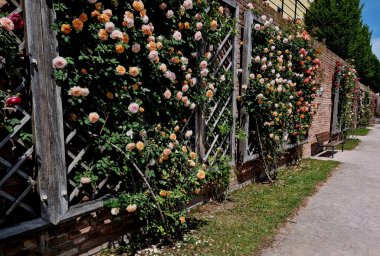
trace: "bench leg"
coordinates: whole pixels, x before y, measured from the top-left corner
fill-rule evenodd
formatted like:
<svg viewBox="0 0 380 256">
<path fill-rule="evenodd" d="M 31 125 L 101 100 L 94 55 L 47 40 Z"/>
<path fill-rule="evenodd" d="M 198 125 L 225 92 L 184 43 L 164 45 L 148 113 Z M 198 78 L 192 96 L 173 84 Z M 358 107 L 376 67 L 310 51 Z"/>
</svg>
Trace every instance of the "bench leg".
<svg viewBox="0 0 380 256">
<path fill-rule="evenodd" d="M 333 147 L 332 154 L 332 158 L 334 158 L 335 148 L 336 147 Z"/>
</svg>

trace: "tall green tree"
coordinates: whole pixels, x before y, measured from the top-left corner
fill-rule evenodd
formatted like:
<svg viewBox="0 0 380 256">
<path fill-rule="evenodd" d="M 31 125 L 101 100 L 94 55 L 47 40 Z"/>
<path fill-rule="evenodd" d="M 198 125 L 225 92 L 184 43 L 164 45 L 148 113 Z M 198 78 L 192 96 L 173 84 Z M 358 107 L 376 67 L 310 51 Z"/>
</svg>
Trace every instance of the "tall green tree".
<svg viewBox="0 0 380 256">
<path fill-rule="evenodd" d="M 310 10 L 305 17 L 305 23 L 310 33 L 317 39 L 325 42 L 328 48 L 344 59 L 353 61 L 358 71 L 363 83 L 369 86 L 376 91 L 380 91 L 380 78 L 378 73 L 379 61 L 373 53 L 371 46 L 371 39 L 372 33 L 367 25 L 362 22 L 362 12 L 363 6 L 359 0 L 316 0 L 310 5 Z"/>
</svg>

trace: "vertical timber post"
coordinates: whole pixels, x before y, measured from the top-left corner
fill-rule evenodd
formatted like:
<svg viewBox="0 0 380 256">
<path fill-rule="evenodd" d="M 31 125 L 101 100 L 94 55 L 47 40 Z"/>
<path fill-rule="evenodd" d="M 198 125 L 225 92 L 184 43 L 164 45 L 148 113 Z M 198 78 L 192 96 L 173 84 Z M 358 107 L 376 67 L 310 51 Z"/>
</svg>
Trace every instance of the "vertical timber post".
<svg viewBox="0 0 380 256">
<path fill-rule="evenodd" d="M 249 10 L 244 12 L 244 33 L 243 40 L 242 63 L 242 85 L 249 86 L 249 66 L 251 62 L 252 56 L 252 33 L 253 13 Z M 245 106 L 241 106 L 240 115 L 240 123 L 241 127 L 248 137 L 249 127 L 249 115 Z M 247 137 L 239 141 L 239 162 L 244 163 L 247 157 L 248 138 Z M 246 90 L 242 86 L 241 91 L 241 95 L 245 94 Z"/>
<path fill-rule="evenodd" d="M 238 115 L 237 104 L 237 95 L 239 88 L 238 72 L 237 63 L 237 58 L 238 44 L 237 37 L 238 36 L 234 35 L 233 42 L 233 49 L 232 53 L 233 57 L 232 58 L 233 64 L 232 68 L 233 74 L 233 85 L 232 106 L 232 126 L 233 126 L 231 130 L 231 150 L 232 164 L 235 165 L 236 159 L 236 120 Z M 239 19 L 239 5 L 236 5 L 235 10 L 235 19 L 237 22 Z M 238 22 L 236 24 L 236 31 L 238 27 Z"/>
<path fill-rule="evenodd" d="M 27 44 L 30 63 L 30 68 L 31 84 L 33 99 L 33 125 L 36 156 L 39 174 L 38 179 L 40 196 L 42 203 L 42 217 L 55 224 L 59 222 L 68 209 L 64 137 L 61 89 L 55 82 L 52 61 L 58 54 L 58 44 L 55 33 L 52 26 L 55 18 L 55 13 L 53 7 L 53 0 L 41 0 L 37 1 L 27 0 L 25 3 L 25 9 L 27 28 Z"/>
<path fill-rule="evenodd" d="M 334 93 L 333 111 L 332 120 L 332 125 L 331 132 L 333 135 L 337 133 L 338 131 L 338 126 L 337 128 L 338 121 L 338 117 L 339 99 L 339 95 L 340 91 L 339 88 L 340 84 L 340 80 L 339 79 L 334 89 L 335 90 Z"/>
</svg>

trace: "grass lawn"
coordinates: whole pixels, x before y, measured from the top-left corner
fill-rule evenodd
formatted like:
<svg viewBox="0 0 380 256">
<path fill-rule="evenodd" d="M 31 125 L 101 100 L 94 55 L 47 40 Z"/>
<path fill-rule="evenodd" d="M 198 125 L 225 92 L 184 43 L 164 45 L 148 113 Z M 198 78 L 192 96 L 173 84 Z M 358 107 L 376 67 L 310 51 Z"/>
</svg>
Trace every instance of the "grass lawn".
<svg viewBox="0 0 380 256">
<path fill-rule="evenodd" d="M 371 129 L 365 128 L 358 128 L 352 131 L 352 135 L 363 136 L 369 135 L 368 134 L 370 130 Z"/>
<path fill-rule="evenodd" d="M 360 142 L 360 140 L 358 139 L 348 139 L 347 141 L 346 139 L 344 146 L 344 150 L 352 150 L 356 148 Z M 341 149 L 343 145 L 342 145 L 338 148 Z"/>
<path fill-rule="evenodd" d="M 305 199 L 313 194 L 320 183 L 326 180 L 339 163 L 335 161 L 324 161 L 308 159 L 302 160 L 299 166 L 285 168 L 279 171 L 278 180 L 275 184 L 253 184 L 231 193 L 229 200 L 220 205 L 211 203 L 197 208 L 192 213 L 193 217 L 205 222 L 199 228 L 186 235 L 184 240 L 169 248 L 163 250 L 160 255 L 226 255 L 245 256 L 259 253 L 266 245 L 270 244 L 277 231 L 295 212 L 303 203 Z"/>
</svg>

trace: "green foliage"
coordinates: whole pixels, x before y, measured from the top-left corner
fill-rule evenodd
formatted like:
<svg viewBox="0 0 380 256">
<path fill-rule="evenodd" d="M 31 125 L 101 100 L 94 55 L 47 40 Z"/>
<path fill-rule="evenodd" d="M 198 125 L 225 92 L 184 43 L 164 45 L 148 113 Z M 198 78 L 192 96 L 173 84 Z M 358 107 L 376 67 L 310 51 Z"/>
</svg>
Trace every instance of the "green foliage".
<svg viewBox="0 0 380 256">
<path fill-rule="evenodd" d="M 186 8 L 183 0 L 157 1 L 117 1 L 107 0 L 93 4 L 86 1 L 60 0 L 55 3 L 57 22 L 53 28 L 57 30 L 60 54 L 66 62 L 64 67 L 56 67 L 55 76 L 63 89 L 63 101 L 69 123 L 89 136 L 94 145 L 91 150 L 92 158 L 87 161 L 88 170 L 77 171 L 75 180 L 83 186 L 97 187 L 103 179 L 119 182 L 121 193 L 110 199 L 107 205 L 116 217 L 119 213 L 138 214 L 143 226 L 142 236 L 135 236 L 134 241 L 144 240 L 149 243 L 168 241 L 182 233 L 187 227 L 187 205 L 203 187 L 210 186 L 217 195 L 227 187 L 230 168 L 219 153 L 212 162 L 201 163 L 194 149 L 193 123 L 186 123 L 196 107 L 209 112 L 212 101 L 231 95 L 233 87 L 224 86 L 223 81 L 232 77 L 231 71 L 221 71 L 214 75 L 211 71 L 215 65 L 210 62 L 220 42 L 234 26 L 235 21 L 230 18 L 218 1 L 195 1 Z M 223 125 L 218 125 L 214 132 L 229 134 L 232 112 L 221 117 Z"/>
<path fill-rule="evenodd" d="M 317 51 L 311 45 L 309 36 L 303 29 L 299 22 L 287 30 L 281 30 L 273 25 L 266 17 L 262 17 L 264 26 L 255 23 L 252 38 L 253 47 L 250 80 L 246 94 L 243 98 L 244 103 L 248 110 L 255 119 L 250 132 L 255 131 L 259 145 L 258 150 L 261 157 L 264 161 L 267 177 L 272 176 L 285 151 L 283 146 L 287 143 L 295 143 L 307 137 L 314 112 L 311 104 L 319 87 L 317 77 L 320 61 L 317 57 Z"/>
<path fill-rule="evenodd" d="M 372 33 L 367 25 L 362 22 L 362 12 L 363 6 L 359 0 L 316 0 L 310 5 L 310 10 L 305 17 L 305 23 L 308 29 L 314 37 L 325 42 L 328 48 L 344 59 L 353 59 L 363 83 L 369 86 L 376 91 L 380 91 L 380 79 L 378 72 L 380 63 L 376 56 L 372 53 L 371 40 Z"/>
</svg>

